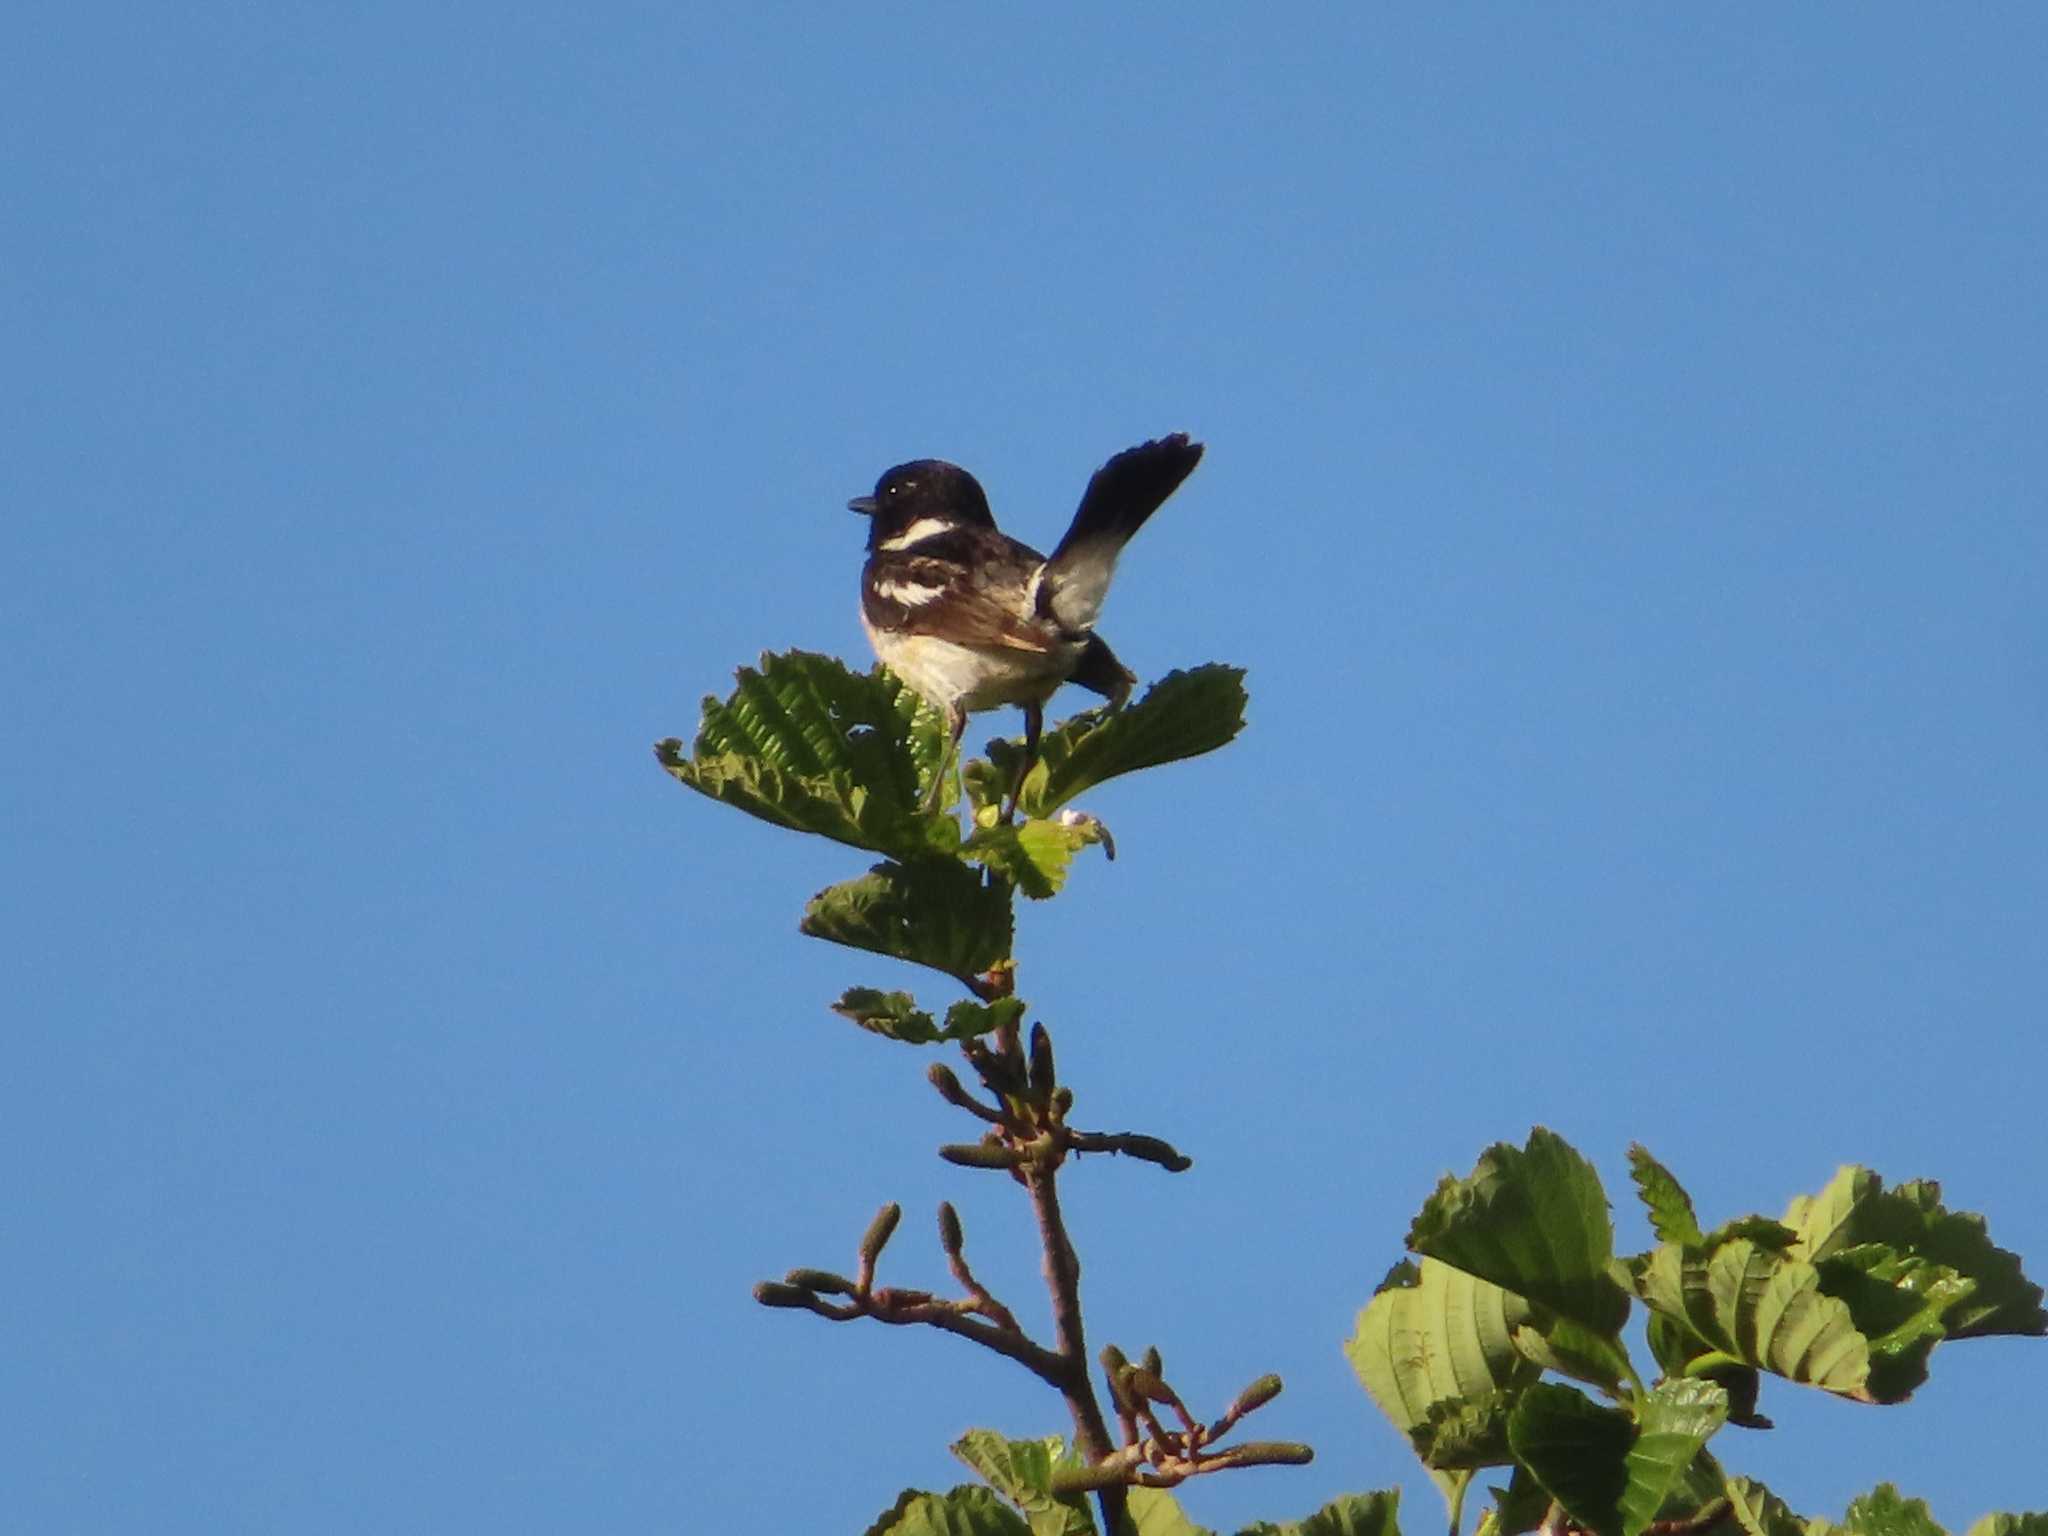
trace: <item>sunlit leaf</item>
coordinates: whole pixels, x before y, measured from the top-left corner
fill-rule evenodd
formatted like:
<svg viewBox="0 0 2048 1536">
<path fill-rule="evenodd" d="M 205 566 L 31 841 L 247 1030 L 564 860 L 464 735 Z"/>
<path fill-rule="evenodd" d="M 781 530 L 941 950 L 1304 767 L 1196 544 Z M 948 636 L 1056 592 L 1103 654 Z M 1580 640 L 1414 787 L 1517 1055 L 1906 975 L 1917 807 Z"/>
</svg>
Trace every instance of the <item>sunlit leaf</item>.
<svg viewBox="0 0 2048 1536">
<path fill-rule="evenodd" d="M 1823 1293 L 1815 1267 L 1740 1239 L 1707 1249 L 1665 1243 L 1644 1258 L 1636 1280 L 1645 1304 L 1684 1326 L 1707 1348 L 1792 1380 L 1868 1401 L 1869 1342 L 1856 1327 L 1845 1302 Z"/>
<path fill-rule="evenodd" d="M 1819 1262 L 1848 1249 L 1875 1242 L 1888 1245 L 1900 1255 L 1947 1268 L 1974 1288 L 1944 1319 L 1944 1331 L 1951 1339 L 2011 1333 L 2032 1336 L 2048 1333 L 2048 1312 L 2043 1309 L 2043 1289 L 2026 1278 L 2018 1256 L 1991 1243 L 1983 1216 L 1968 1212 L 1950 1212 L 1941 1204 L 1939 1183 L 1913 1180 L 1887 1192 L 1877 1174 L 1851 1164 L 1843 1167 L 1819 1194 L 1794 1199 L 1785 1220 L 1798 1234 L 1800 1257 Z"/>
<path fill-rule="evenodd" d="M 1243 1528 L 1239 1536 L 1399 1536 L 1398 1516 L 1399 1490 L 1387 1490 L 1368 1494 L 1341 1496 L 1302 1520 L 1279 1524 L 1260 1522 Z"/>
<path fill-rule="evenodd" d="M 1040 900 L 1052 896 L 1064 885 L 1071 862 L 1080 850 L 1103 839 L 1099 826 L 1084 822 L 1068 825 L 1052 820 L 1032 818 L 1013 825 L 1000 825 L 976 830 L 961 847 L 961 856 L 988 865 L 1014 884 L 1025 896 Z"/>
<path fill-rule="evenodd" d="M 1921 1500 L 1904 1498 L 1892 1484 L 1884 1483 L 1851 1503 L 1837 1528 L 1853 1536 L 1946 1536 L 1945 1530 L 1933 1519 L 1927 1504 Z"/>
<path fill-rule="evenodd" d="M 1095 1526 L 1083 1496 L 1055 1494 L 1052 1490 L 1053 1468 L 1068 1457 L 1063 1442 L 1058 1436 L 1035 1440 L 1012 1440 L 990 1430 L 970 1430 L 950 1447 L 955 1455 L 1022 1511 L 1033 1536 L 1094 1536 Z"/>
<path fill-rule="evenodd" d="M 1445 1177 L 1410 1227 L 1407 1246 L 1534 1301 L 1606 1337 L 1615 1338 L 1629 1311 L 1628 1296 L 1611 1273 L 1612 1227 L 1603 1190 L 1593 1167 L 1561 1138 L 1538 1126 L 1521 1150 L 1502 1142 L 1483 1153 L 1473 1174 L 1465 1179 Z"/>
<path fill-rule="evenodd" d="M 1723 1489 L 1731 1504 L 1730 1517 L 1747 1536 L 1808 1536 L 1808 1524 L 1762 1484 L 1746 1478 L 1728 1478 Z"/>
<path fill-rule="evenodd" d="M 1998 1513 L 1984 1516 L 1970 1527 L 1964 1536 L 2048 1536 L 2048 1513 L 2034 1513 L 2022 1514 Z"/>
<path fill-rule="evenodd" d="M 1007 886 L 985 880 L 966 865 L 929 858 L 913 864 L 887 863 L 873 867 L 869 874 L 828 888 L 812 898 L 800 926 L 805 934 L 934 968 L 968 982 L 1008 959 L 1012 940 L 1012 916 Z"/>
<path fill-rule="evenodd" d="M 987 1488 L 964 1484 L 945 1494 L 906 1490 L 893 1508 L 870 1527 L 864 1536 L 1033 1536 L 1027 1522 Z"/>
<path fill-rule="evenodd" d="M 1681 1379 L 1661 1383 L 1641 1402 L 1636 1440 L 1627 1453 L 1628 1483 L 1621 1501 L 1626 1536 L 1635 1536 L 1660 1514 L 1666 1499 L 1695 1460 L 1703 1446 L 1725 1421 L 1728 1403 L 1724 1390 L 1710 1381 Z"/>
<path fill-rule="evenodd" d="M 954 850 L 959 842 L 958 824 L 950 814 L 923 811 L 920 795 L 942 749 L 944 732 L 935 715 L 884 669 L 855 674 L 834 658 L 803 652 L 763 655 L 759 668 L 739 668 L 735 690 L 727 700 L 706 697 L 699 731 L 689 751 L 673 738 L 657 743 L 656 756 L 672 775 L 691 788 L 769 822 L 900 858 Z"/>
<path fill-rule="evenodd" d="M 1038 756 L 1021 789 L 1018 808 L 1027 816 L 1044 817 L 1110 778 L 1209 752 L 1228 743 L 1242 728 L 1246 699 L 1241 668 L 1212 664 L 1170 673 L 1151 686 L 1139 701 L 1119 711 L 1092 709 L 1044 732 Z M 1002 801 L 1022 760 L 1022 741 L 999 740 L 991 743 L 989 760 L 969 764 L 964 776 L 970 801 L 978 807 Z"/>
<path fill-rule="evenodd" d="M 1514 1349 L 1514 1330 L 1528 1319 L 1531 1309 L 1523 1298 L 1433 1259 L 1420 1264 L 1402 1264 L 1360 1313 L 1345 1353 L 1365 1390 L 1433 1470 L 1505 1463 L 1505 1417 L 1513 1389 L 1533 1381 L 1539 1372 Z M 1434 1462 L 1435 1454 L 1453 1458 Z"/>
<path fill-rule="evenodd" d="M 1189 1519 L 1174 1496 L 1164 1489 L 1134 1487 L 1127 1490 L 1127 1516 L 1134 1528 L 1134 1536 L 1213 1536 L 1212 1532 L 1196 1525 Z"/>
<path fill-rule="evenodd" d="M 1692 1202 L 1675 1177 L 1640 1144 L 1634 1144 L 1629 1151 L 1632 1178 L 1649 1213 L 1654 1234 L 1662 1242 L 1700 1242 L 1703 1237 Z"/>
</svg>

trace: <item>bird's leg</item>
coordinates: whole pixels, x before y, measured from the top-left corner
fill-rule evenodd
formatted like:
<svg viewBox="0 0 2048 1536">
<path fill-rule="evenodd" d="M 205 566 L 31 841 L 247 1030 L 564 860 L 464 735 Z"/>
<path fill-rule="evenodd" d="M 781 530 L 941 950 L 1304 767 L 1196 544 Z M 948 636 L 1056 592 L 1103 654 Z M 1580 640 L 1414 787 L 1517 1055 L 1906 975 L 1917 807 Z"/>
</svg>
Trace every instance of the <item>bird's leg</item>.
<svg viewBox="0 0 2048 1536">
<path fill-rule="evenodd" d="M 1002 819 L 1007 824 L 1013 820 L 1024 782 L 1037 758 L 1043 724 L 1043 705 L 1036 702 L 1027 702 L 1022 706 L 1025 714 L 1025 730 L 1024 753 L 1012 782 Z"/>
<path fill-rule="evenodd" d="M 968 716 L 964 709 L 956 704 L 947 707 L 948 745 L 935 769 L 922 809 L 927 814 L 938 811 L 941 800 L 946 776 L 957 759 Z"/>
</svg>

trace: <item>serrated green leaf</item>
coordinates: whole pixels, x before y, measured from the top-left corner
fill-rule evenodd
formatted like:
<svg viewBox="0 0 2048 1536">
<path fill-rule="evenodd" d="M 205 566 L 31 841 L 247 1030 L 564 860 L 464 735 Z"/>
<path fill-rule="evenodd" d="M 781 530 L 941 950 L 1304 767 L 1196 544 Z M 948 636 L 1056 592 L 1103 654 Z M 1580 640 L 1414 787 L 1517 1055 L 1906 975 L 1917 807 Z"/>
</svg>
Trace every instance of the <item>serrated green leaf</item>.
<svg viewBox="0 0 2048 1536">
<path fill-rule="evenodd" d="M 1598 1334 L 1571 1320 L 1541 1311 L 1515 1330 L 1514 1341 L 1519 1352 L 1537 1366 L 1600 1387 L 1611 1396 L 1635 1376 L 1624 1348 L 1617 1340 Z"/>
<path fill-rule="evenodd" d="M 1242 728 L 1246 696 L 1241 668 L 1211 664 L 1163 676 L 1138 702 L 1119 711 L 1098 708 L 1079 715 L 1043 733 L 1038 759 L 1025 779 L 1019 798 L 1020 812 L 1042 818 L 1112 777 L 1206 753 L 1227 744 Z M 991 741 L 989 760 L 968 764 L 964 777 L 970 801 L 977 807 L 1001 803 L 1022 759 L 1022 741 Z"/>
<path fill-rule="evenodd" d="M 1912 1180 L 1887 1193 L 1878 1174 L 1846 1164 L 1820 1193 L 1792 1201 L 1785 1222 L 1797 1232 L 1800 1257 L 1818 1261 L 1872 1242 L 1887 1244 L 1901 1256 L 1944 1267 L 1972 1285 L 1972 1293 L 1958 1301 L 1944 1318 L 1944 1331 L 1950 1339 L 2004 1334 L 2038 1336 L 2048 1332 L 2048 1311 L 2043 1308 L 2043 1289 L 2026 1278 L 2018 1256 L 1991 1243 L 1984 1217 L 1971 1212 L 1950 1212 L 1941 1204 L 1939 1183 Z"/>
<path fill-rule="evenodd" d="M 1726 1222 L 1705 1236 L 1703 1246 L 1711 1247 L 1737 1240 L 1745 1240 L 1772 1252 L 1788 1252 L 1796 1246 L 1799 1236 L 1791 1227 L 1760 1215 L 1749 1215 Z"/>
<path fill-rule="evenodd" d="M 1425 1466 L 1436 1472 L 1468 1472 L 1481 1467 L 1507 1465 L 1511 1459 L 1506 1433 L 1506 1419 L 1515 1399 L 1513 1391 L 1492 1391 L 1436 1401 L 1428 1406 L 1426 1421 L 1410 1433 L 1411 1442 Z"/>
<path fill-rule="evenodd" d="M 1238 1536 L 1399 1536 L 1398 1516 L 1399 1490 L 1387 1490 L 1365 1494 L 1340 1496 L 1301 1521 L 1282 1524 L 1260 1522 L 1243 1528 Z"/>
<path fill-rule="evenodd" d="M 873 1032 L 889 1038 L 914 1044 L 931 1043 L 941 1038 L 931 1014 L 917 1008 L 910 993 L 899 991 L 884 992 L 874 988 L 856 987 L 847 990 L 838 1001 L 830 1005 L 832 1011 Z"/>
<path fill-rule="evenodd" d="M 830 887 L 811 898 L 800 927 L 805 934 L 934 968 L 968 983 L 1008 958 L 1013 937 L 1009 888 L 1001 882 L 986 882 L 967 866 L 948 861 L 924 860 L 914 864 L 887 863 L 873 867 L 868 875 Z"/>
<path fill-rule="evenodd" d="M 1345 1353 L 1365 1390 L 1433 1470 L 1506 1462 L 1504 1453 L 1482 1462 L 1468 1459 L 1475 1444 L 1500 1443 L 1510 1391 L 1536 1379 L 1537 1369 L 1516 1352 L 1513 1333 L 1530 1315 L 1529 1303 L 1512 1293 L 1435 1260 L 1425 1259 L 1420 1266 L 1399 1265 L 1359 1315 Z M 1472 1424 L 1457 1422 L 1455 1434 L 1439 1446 L 1436 1435 L 1468 1410 L 1492 1421 L 1493 1428 L 1478 1433 Z M 1446 1465 L 1429 1460 L 1439 1449 L 1460 1459 Z"/>
<path fill-rule="evenodd" d="M 1593 1167 L 1561 1138 L 1538 1126 L 1521 1150 L 1502 1142 L 1482 1154 L 1473 1174 L 1464 1180 L 1446 1176 L 1412 1224 L 1406 1244 L 1413 1250 L 1452 1265 L 1529 1299 L 1618 1343 L 1618 1331 L 1629 1312 L 1628 1296 L 1611 1274 L 1612 1228 L 1604 1193 Z"/>
<path fill-rule="evenodd" d="M 664 768 L 686 786 L 771 823 L 904 859 L 956 850 L 960 831 L 951 814 L 922 810 L 922 787 L 944 744 L 944 730 L 934 714 L 882 668 L 862 676 L 833 658 L 801 652 L 762 656 L 760 668 L 739 668 L 735 692 L 726 700 L 704 699 L 702 722 L 689 754 L 673 737 L 657 744 L 656 753 Z"/>
<path fill-rule="evenodd" d="M 1759 1370 L 1709 1346 L 1684 1323 L 1653 1309 L 1648 1313 L 1646 1332 L 1650 1349 L 1661 1370 L 1670 1377 L 1695 1377 L 1716 1383 L 1729 1395 L 1728 1423 L 1759 1430 L 1773 1428 L 1772 1422 L 1756 1412 L 1761 1383 Z"/>
<path fill-rule="evenodd" d="M 1680 1380 L 1662 1384 L 1642 1401 L 1640 1423 L 1623 1410 L 1602 1408 L 1573 1388 L 1542 1383 L 1524 1392 L 1509 1420 L 1509 1436 L 1516 1457 L 1576 1522 L 1604 1536 L 1637 1536 L 1654 1520 L 1725 1416 L 1726 1396 L 1712 1383 Z"/>
<path fill-rule="evenodd" d="M 1628 1153 L 1633 1181 L 1649 1214 L 1654 1235 L 1662 1242 L 1699 1243 L 1703 1237 L 1691 1199 L 1672 1174 L 1639 1143 L 1631 1146 Z"/>
<path fill-rule="evenodd" d="M 943 1495 L 907 1489 L 892 1508 L 871 1525 L 864 1536 L 1032 1536 L 1027 1522 L 988 1489 L 964 1484 Z"/>
<path fill-rule="evenodd" d="M 1727 1393 L 1711 1381 L 1681 1379 L 1664 1382 L 1651 1391 L 1640 1406 L 1636 1441 L 1627 1453 L 1628 1483 L 1621 1500 L 1625 1536 L 1637 1536 L 1663 1511 L 1664 1505 L 1708 1440 L 1725 1421 L 1728 1405 Z M 1691 1508 L 1677 1512 L 1686 1517 L 1696 1511 Z"/>
<path fill-rule="evenodd" d="M 1024 999 L 1013 996 L 996 999 L 985 1005 L 965 1000 L 957 1001 L 948 1007 L 941 1037 L 947 1040 L 960 1040 L 982 1036 L 1006 1024 L 1013 1025 L 1020 1022 L 1028 1007 Z"/>
<path fill-rule="evenodd" d="M 1945 1530 L 1933 1519 L 1925 1501 L 1904 1498 L 1892 1484 L 1885 1483 L 1851 1503 L 1839 1527 L 1854 1536 L 1946 1536 Z"/>
<path fill-rule="evenodd" d="M 1869 1243 L 1838 1250 L 1816 1264 L 1822 1290 L 1846 1302 L 1856 1326 L 1871 1342 L 1870 1390 L 1877 1401 L 1896 1402 L 1908 1396 L 1926 1377 L 1928 1355 L 1945 1334 L 1944 1320 L 1951 1311 L 1968 1303 L 1975 1287 L 1948 1267 L 1898 1253 L 1887 1244 Z"/>
<path fill-rule="evenodd" d="M 962 999 L 948 1007 L 943 1026 L 936 1024 L 931 1014 L 916 1007 L 911 994 L 856 986 L 845 993 L 830 1009 L 875 1033 L 909 1044 L 925 1044 L 973 1038 L 991 1032 L 1002 1024 L 1019 1022 L 1029 1006 L 1022 998 L 1002 997 L 986 1005 Z"/>
<path fill-rule="evenodd" d="M 1063 887 L 1072 860 L 1082 848 L 1101 841 L 1100 827 L 1083 823 L 1070 826 L 1046 819 L 1030 819 L 1020 823 L 979 829 L 961 846 L 961 855 L 994 869 L 1031 899 L 1047 899 Z"/>
<path fill-rule="evenodd" d="M 1577 1523 L 1601 1536 L 1626 1536 L 1621 1501 L 1629 1485 L 1628 1453 L 1635 1439 L 1635 1425 L 1627 1413 L 1599 1406 L 1573 1387 L 1540 1382 L 1524 1390 L 1509 1418 L 1508 1433 L 1514 1455 Z"/>
<path fill-rule="evenodd" d="M 1052 1490 L 1053 1467 L 1069 1459 L 1062 1439 L 1056 1436 L 1035 1440 L 1012 1440 L 990 1430 L 970 1430 L 950 1447 L 955 1455 L 1022 1511 L 1033 1536 L 1095 1536 L 1095 1526 L 1084 1497 L 1077 1495 L 1057 1495 Z"/>
<path fill-rule="evenodd" d="M 1188 1518 L 1175 1497 L 1164 1489 L 1134 1487 L 1127 1490 L 1127 1516 L 1135 1536 L 1213 1536 L 1212 1532 L 1196 1525 Z"/>
<path fill-rule="evenodd" d="M 1983 1516 L 1968 1529 L 1964 1536 L 2048 1536 L 2048 1513 L 2029 1513 L 2025 1514 L 1997 1513 Z"/>
<path fill-rule="evenodd" d="M 1506 1488 L 1488 1485 L 1495 1504 L 1488 1523 L 1481 1526 L 1490 1536 L 1518 1536 L 1538 1528 L 1547 1512 L 1552 1497 L 1524 1466 L 1517 1465 Z"/>
<path fill-rule="evenodd" d="M 1817 1269 L 1741 1238 L 1708 1250 L 1667 1243 L 1647 1254 L 1637 1276 L 1638 1290 L 1648 1307 L 1685 1326 L 1709 1350 L 1796 1381 L 1860 1400 L 1875 1401 L 1869 1390 L 1870 1347 L 1843 1301 L 1823 1293 Z"/>
<path fill-rule="evenodd" d="M 1728 1478 L 1723 1489 L 1731 1504 L 1730 1517 L 1747 1536 L 1808 1536 L 1808 1524 L 1762 1484 L 1746 1478 Z"/>
</svg>

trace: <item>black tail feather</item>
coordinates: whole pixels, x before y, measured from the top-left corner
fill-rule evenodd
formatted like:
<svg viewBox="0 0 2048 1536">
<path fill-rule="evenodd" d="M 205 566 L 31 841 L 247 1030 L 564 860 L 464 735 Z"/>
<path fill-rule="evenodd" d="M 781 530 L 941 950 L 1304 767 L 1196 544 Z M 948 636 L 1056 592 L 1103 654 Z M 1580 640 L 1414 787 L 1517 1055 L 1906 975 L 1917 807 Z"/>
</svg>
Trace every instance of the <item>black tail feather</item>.
<svg viewBox="0 0 2048 1536">
<path fill-rule="evenodd" d="M 1111 541 L 1111 549 L 1120 549 L 1191 473 L 1203 456 L 1203 445 L 1191 442 L 1186 434 L 1178 433 L 1122 451 L 1102 466 L 1090 480 L 1070 527 L 1050 558 L 1054 566 L 1085 545 Z"/>
</svg>

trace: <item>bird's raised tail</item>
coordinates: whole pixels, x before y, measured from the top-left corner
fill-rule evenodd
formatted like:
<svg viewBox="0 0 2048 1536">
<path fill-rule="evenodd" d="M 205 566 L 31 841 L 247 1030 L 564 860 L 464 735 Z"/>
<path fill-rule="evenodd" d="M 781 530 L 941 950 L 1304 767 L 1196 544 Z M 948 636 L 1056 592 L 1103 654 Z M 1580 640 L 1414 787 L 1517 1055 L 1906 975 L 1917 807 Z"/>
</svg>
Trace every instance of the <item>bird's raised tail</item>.
<svg viewBox="0 0 2048 1536">
<path fill-rule="evenodd" d="M 1204 447 L 1180 433 L 1127 449 L 1112 458 L 1092 476 L 1071 525 L 1049 559 L 1040 591 L 1039 607 L 1068 629 L 1088 629 L 1098 616 L 1119 555 L 1125 544 L 1190 474 L 1202 457 Z"/>
</svg>

